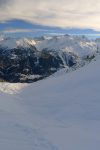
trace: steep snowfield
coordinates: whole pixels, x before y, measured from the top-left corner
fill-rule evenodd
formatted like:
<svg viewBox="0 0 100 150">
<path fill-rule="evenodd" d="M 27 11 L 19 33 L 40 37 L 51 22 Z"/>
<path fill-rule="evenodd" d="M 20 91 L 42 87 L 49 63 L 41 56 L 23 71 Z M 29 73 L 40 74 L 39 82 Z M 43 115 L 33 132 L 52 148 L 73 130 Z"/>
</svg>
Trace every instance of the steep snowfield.
<svg viewBox="0 0 100 150">
<path fill-rule="evenodd" d="M 96 150 L 100 150 L 100 68 L 99 70 L 100 62 L 100 58 L 98 58 L 97 61 L 94 61 L 90 64 L 71 73 L 56 77 L 48 78 L 44 80 L 31 84 L 27 87 L 20 91 L 21 92 L 14 95 L 5 94 L 1 92 L 0 95 L 0 149 L 5 150 Z"/>
</svg>

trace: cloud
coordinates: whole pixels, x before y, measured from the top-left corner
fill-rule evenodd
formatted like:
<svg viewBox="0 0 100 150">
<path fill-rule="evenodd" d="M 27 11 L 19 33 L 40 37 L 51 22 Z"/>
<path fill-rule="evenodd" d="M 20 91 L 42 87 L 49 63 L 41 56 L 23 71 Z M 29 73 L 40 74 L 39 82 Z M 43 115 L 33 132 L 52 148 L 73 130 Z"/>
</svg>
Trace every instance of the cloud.
<svg viewBox="0 0 100 150">
<path fill-rule="evenodd" d="M 7 29 L 3 31 L 4 34 L 8 34 L 17 33 L 28 33 L 33 31 L 30 29 Z"/>
<path fill-rule="evenodd" d="M 40 31 L 46 32 L 50 30 L 38 29 L 18 29 L 20 28 L 16 29 L 18 28 L 14 29 L 13 28 L 11 29 L 6 29 L 2 32 L 5 34 L 19 33 L 29 33 L 42 32 Z"/>
<path fill-rule="evenodd" d="M 6 4 L 7 2 L 8 4 L 8 0 L 0 0 L 0 6 L 2 6 Z"/>
<path fill-rule="evenodd" d="M 100 1 L 98 0 L 88 0 L 90 1 L 84 0 L 27 0 L 29 1 L 21 0 L 0 0 L 0 21 L 2 22 L 7 20 L 16 19 L 20 19 L 25 20 L 32 23 L 37 23 L 42 25 L 55 26 L 61 27 L 64 28 L 70 27 L 71 28 L 92 28 L 90 29 L 100 30 Z"/>
</svg>

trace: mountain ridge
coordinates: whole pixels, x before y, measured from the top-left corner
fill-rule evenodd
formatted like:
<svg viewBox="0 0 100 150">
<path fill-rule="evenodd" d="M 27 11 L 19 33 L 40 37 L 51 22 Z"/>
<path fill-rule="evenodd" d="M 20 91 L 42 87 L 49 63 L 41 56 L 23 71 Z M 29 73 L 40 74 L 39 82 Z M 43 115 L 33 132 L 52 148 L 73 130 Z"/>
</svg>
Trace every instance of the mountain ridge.
<svg viewBox="0 0 100 150">
<path fill-rule="evenodd" d="M 65 68 L 67 69 L 74 66 L 81 66 L 85 65 L 85 62 L 88 61 L 88 62 L 92 60 L 95 56 L 99 50 L 99 42 L 89 40 L 89 39 L 83 36 L 83 37 L 72 36 L 68 35 L 63 35 L 65 36 L 46 37 L 42 37 L 38 39 L 30 39 L 22 38 L 24 39 L 8 38 L 1 38 L 0 43 L 0 79 L 5 81 L 12 82 L 33 82 L 44 78 L 54 73 L 60 69 Z"/>
</svg>

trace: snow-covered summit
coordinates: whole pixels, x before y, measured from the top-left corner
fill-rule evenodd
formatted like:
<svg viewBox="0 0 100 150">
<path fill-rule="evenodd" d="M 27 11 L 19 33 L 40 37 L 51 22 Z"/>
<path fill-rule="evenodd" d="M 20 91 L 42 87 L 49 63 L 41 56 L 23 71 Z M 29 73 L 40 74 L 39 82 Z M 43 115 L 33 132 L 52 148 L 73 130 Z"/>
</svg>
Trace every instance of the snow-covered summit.
<svg viewBox="0 0 100 150">
<path fill-rule="evenodd" d="M 12 49 L 20 47 L 27 48 L 34 46 L 40 51 L 44 49 L 48 51 L 60 51 L 64 52 L 73 53 L 78 56 L 80 57 L 84 57 L 88 55 L 93 55 L 97 50 L 98 42 L 99 44 L 98 40 L 94 41 L 89 40 L 87 37 L 83 36 L 78 36 L 62 35 L 64 36 L 59 36 L 47 37 L 33 38 L 16 38 L 6 37 L 0 36 L 0 47 L 2 47 L 8 49 Z"/>
<path fill-rule="evenodd" d="M 0 47 L 1 47 L 9 49 L 13 49 L 18 47 L 22 47 L 26 48 L 27 47 L 33 46 L 37 43 L 32 39 L 24 38 L 23 39 L 13 38 L 7 37 L 9 38 L 1 38 L 0 43 Z"/>
<path fill-rule="evenodd" d="M 91 55 L 97 51 L 97 45 L 95 41 L 91 41 L 85 37 L 72 36 L 68 35 L 63 35 L 65 36 L 57 36 L 50 38 L 52 39 L 47 39 L 38 43 L 39 44 L 36 44 L 37 49 L 42 50 L 42 49 L 53 50 L 57 51 L 61 50 L 67 52 L 75 53 L 77 55 L 81 57 L 84 57 L 88 55 Z"/>
</svg>

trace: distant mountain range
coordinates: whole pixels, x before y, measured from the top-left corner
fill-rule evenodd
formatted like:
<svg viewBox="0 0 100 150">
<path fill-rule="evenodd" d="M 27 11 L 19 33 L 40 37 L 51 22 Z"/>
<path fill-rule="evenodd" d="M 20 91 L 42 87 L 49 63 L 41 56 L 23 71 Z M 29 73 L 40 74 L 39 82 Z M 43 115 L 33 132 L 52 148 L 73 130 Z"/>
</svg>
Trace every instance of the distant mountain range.
<svg viewBox="0 0 100 150">
<path fill-rule="evenodd" d="M 1 81 L 14 82 L 33 82 L 44 78 L 51 75 L 52 74 L 60 69 L 65 68 L 67 70 L 72 67 L 74 68 L 82 66 L 87 62 L 88 62 L 94 58 L 95 56 L 99 51 L 100 47 L 99 43 L 100 40 L 98 39 L 94 41 L 89 40 L 89 39 L 84 36 L 80 37 L 76 36 L 65 35 L 63 36 L 56 36 L 52 37 L 46 36 L 41 37 L 32 39 L 33 38 L 25 38 L 21 39 L 21 38 L 0 37 L 0 79 Z"/>
</svg>

